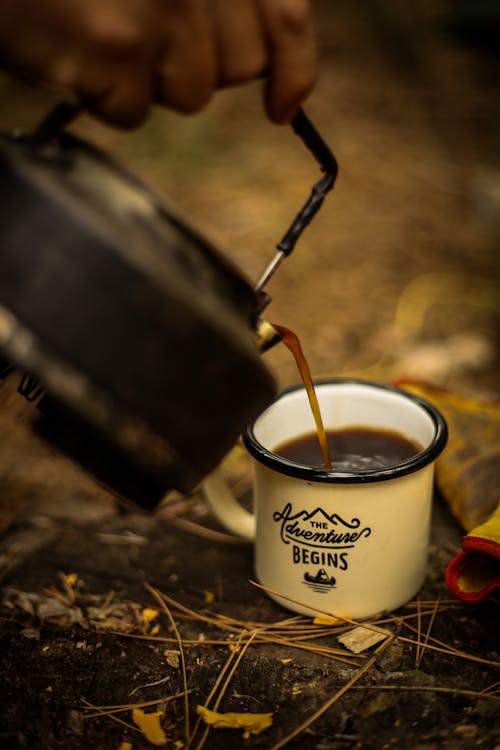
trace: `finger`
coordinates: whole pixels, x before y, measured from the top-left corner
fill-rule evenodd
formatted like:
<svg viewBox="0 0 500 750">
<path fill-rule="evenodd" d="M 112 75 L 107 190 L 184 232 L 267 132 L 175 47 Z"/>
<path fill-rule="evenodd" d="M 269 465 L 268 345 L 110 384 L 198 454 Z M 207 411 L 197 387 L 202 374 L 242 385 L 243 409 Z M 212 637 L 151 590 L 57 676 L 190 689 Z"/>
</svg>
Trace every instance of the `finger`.
<svg viewBox="0 0 500 750">
<path fill-rule="evenodd" d="M 137 25 L 126 18 L 117 18 L 113 24 L 103 23 L 102 17 L 98 15 L 87 21 L 80 37 L 70 39 L 61 45 L 50 65 L 49 80 L 55 84 L 75 92 L 88 110 L 108 123 L 122 127 L 136 126 L 145 118 L 152 98 L 152 72 L 159 47 L 159 40 L 148 29 L 146 23 Z"/>
<path fill-rule="evenodd" d="M 187 0 L 177 4 L 177 14 L 170 18 L 166 39 L 155 70 L 155 100 L 159 103 L 184 112 L 197 111 L 207 104 L 212 95 L 216 85 L 216 52 L 210 15 L 210 0 Z"/>
<path fill-rule="evenodd" d="M 135 127 L 142 123 L 147 116 L 153 95 L 152 79 L 149 70 L 147 75 L 139 75 L 137 71 L 125 76 L 119 75 L 106 91 L 97 96 L 87 93 L 89 89 L 84 85 L 80 86 L 78 92 L 85 104 L 86 108 L 101 119 L 110 124 L 123 128 L 130 128 Z"/>
<path fill-rule="evenodd" d="M 229 86 L 255 79 L 263 72 L 267 65 L 267 50 L 260 18 L 253 0 L 213 0 L 213 20 L 217 54 L 217 86 Z"/>
<path fill-rule="evenodd" d="M 303 101 L 313 88 L 316 78 L 316 46 L 311 9 L 308 0 L 256 0 L 261 13 L 262 21 L 266 29 L 269 49 L 269 68 L 265 96 L 266 111 L 272 120 L 279 123 L 290 121 Z"/>
<path fill-rule="evenodd" d="M 124 128 L 135 127 L 145 119 L 153 96 L 152 61 L 150 52 L 145 49 L 143 54 L 131 55 L 125 59 L 114 57 L 113 59 L 97 60 L 92 64 L 87 63 L 89 58 L 85 58 L 86 65 L 79 64 L 76 78 L 72 88 L 85 104 L 86 109 L 110 124 Z"/>
</svg>

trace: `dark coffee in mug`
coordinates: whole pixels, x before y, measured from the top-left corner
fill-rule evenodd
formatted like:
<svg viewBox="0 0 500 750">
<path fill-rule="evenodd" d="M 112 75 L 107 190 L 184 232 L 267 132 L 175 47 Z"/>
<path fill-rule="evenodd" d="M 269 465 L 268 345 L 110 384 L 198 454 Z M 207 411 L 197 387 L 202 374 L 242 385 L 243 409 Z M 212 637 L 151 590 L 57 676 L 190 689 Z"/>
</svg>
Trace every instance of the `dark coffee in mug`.
<svg viewBox="0 0 500 750">
<path fill-rule="evenodd" d="M 357 472 L 378 469 L 395 465 L 418 454 L 424 448 L 416 442 L 395 431 L 358 426 L 335 430 L 326 430 L 326 437 L 333 471 Z M 286 441 L 274 448 L 273 452 L 295 463 L 311 467 L 325 468 L 316 431 Z"/>
</svg>

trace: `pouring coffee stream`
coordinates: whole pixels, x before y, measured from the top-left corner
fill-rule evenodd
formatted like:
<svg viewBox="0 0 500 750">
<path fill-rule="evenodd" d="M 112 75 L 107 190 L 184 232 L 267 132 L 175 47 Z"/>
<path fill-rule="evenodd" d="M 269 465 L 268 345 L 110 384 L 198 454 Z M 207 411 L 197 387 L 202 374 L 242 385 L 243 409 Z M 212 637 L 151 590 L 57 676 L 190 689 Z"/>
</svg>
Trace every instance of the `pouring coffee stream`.
<svg viewBox="0 0 500 750">
<path fill-rule="evenodd" d="M 332 462 L 327 437 L 322 418 L 318 400 L 311 374 L 308 364 L 303 352 L 298 336 L 291 330 L 281 325 L 273 324 L 273 327 L 281 337 L 283 342 L 291 352 L 294 357 L 305 388 L 307 393 L 308 399 L 315 422 L 317 436 L 322 454 L 324 467 L 327 469 L 332 469 Z"/>
</svg>

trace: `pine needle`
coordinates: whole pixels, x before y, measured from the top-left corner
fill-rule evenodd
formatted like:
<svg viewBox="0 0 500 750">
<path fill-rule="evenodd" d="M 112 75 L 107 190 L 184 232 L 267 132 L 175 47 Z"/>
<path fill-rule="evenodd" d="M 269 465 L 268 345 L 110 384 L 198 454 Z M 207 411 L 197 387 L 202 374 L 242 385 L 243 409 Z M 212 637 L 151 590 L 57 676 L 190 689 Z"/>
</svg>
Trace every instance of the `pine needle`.
<svg viewBox="0 0 500 750">
<path fill-rule="evenodd" d="M 224 665 L 220 670 L 216 680 L 204 704 L 207 708 L 216 693 L 216 692 L 230 667 L 232 663 L 237 657 L 237 653 L 235 649 L 230 654 Z M 191 737 L 190 743 L 186 749 L 187 750 L 192 746 L 195 737 L 202 721 L 201 716 L 198 716 Z M 239 640 L 236 645 L 240 642 L 243 636 L 241 635 Z"/>
<path fill-rule="evenodd" d="M 423 645 L 421 647 L 419 655 L 416 661 L 416 668 L 419 669 L 423 655 L 428 643 L 430 635 L 435 619 L 438 610 L 439 604 L 439 600 L 436 600 L 435 606 L 431 615 L 428 627 L 426 633 Z"/>
<path fill-rule="evenodd" d="M 159 514 L 165 521 L 178 528 L 193 533 L 202 538 L 209 539 L 218 543 L 234 546 L 245 547 L 249 545 L 249 542 L 239 537 L 215 530 L 205 526 L 181 517 L 170 511 L 164 511 Z"/>
<path fill-rule="evenodd" d="M 496 695 L 500 690 L 500 681 L 497 681 L 491 685 L 486 687 L 480 694 L 488 693 L 492 695 Z"/>
<path fill-rule="evenodd" d="M 314 612 L 332 617 L 332 612 L 311 606 L 305 603 L 282 594 L 254 581 L 250 581 L 251 584 L 260 589 L 273 596 L 279 597 L 291 603 L 314 610 Z M 381 632 L 380 628 L 372 622 L 365 620 L 355 620 L 345 615 L 340 615 L 334 613 L 335 617 L 345 623 L 353 626 L 366 628 L 375 632 Z"/>
<path fill-rule="evenodd" d="M 107 715 L 129 711 L 139 708 L 145 708 L 167 703 L 185 696 L 184 691 L 176 694 L 134 703 L 94 706 L 85 701 L 84 710 L 88 710 L 92 709 L 96 713 L 89 713 L 84 716 L 85 720 L 102 715 L 103 713 Z"/>
<path fill-rule="evenodd" d="M 186 741 L 189 745 L 190 737 L 189 700 L 188 695 L 187 678 L 187 674 L 184 650 L 182 640 L 176 623 L 170 610 L 164 601 L 160 593 L 148 584 L 144 584 L 146 588 L 160 605 L 167 616 L 170 622 L 179 647 L 184 694 L 185 729 Z"/>
<path fill-rule="evenodd" d="M 352 689 L 365 690 L 390 690 L 406 692 L 427 692 L 444 693 L 448 694 L 479 698 L 489 698 L 495 701 L 500 701 L 500 696 L 482 691 L 477 691 L 466 689 L 462 689 L 443 686 L 424 686 L 392 685 L 389 684 L 385 685 L 360 685 L 352 686 Z"/>
<path fill-rule="evenodd" d="M 455 648 L 431 636 L 430 635 L 428 640 L 434 642 L 432 646 L 429 642 L 425 644 L 427 649 L 464 659 L 496 668 L 500 668 L 500 662 L 482 658 Z M 398 640 L 404 643 L 408 643 L 416 646 L 419 643 L 413 639 L 398 635 Z M 407 622 L 404 622 L 405 627 L 413 632 L 417 632 L 416 629 Z"/>
<path fill-rule="evenodd" d="M 225 679 L 224 683 L 221 687 L 214 703 L 213 710 L 217 710 L 219 707 L 223 697 L 245 653 L 257 634 L 255 630 L 253 633 L 249 633 L 246 641 L 239 652 L 235 661 Z M 195 750 L 202 750 L 209 733 L 209 727 L 206 727 L 202 737 Z M 212 691 L 204 706 L 208 708 L 209 703 L 214 692 Z"/>
<path fill-rule="evenodd" d="M 343 649 L 334 648 L 329 646 L 316 646 L 304 643 L 294 639 L 282 637 L 273 633 L 273 623 L 253 623 L 226 617 L 222 618 L 217 615 L 209 615 L 205 613 L 199 612 L 181 604 L 162 592 L 156 591 L 156 595 L 170 607 L 183 615 L 187 616 L 190 620 L 203 622 L 214 627 L 227 630 L 235 636 L 239 635 L 242 630 L 246 631 L 254 629 L 259 631 L 256 637 L 256 642 L 272 643 L 315 653 L 326 658 L 331 658 L 352 666 L 357 666 L 358 662 L 355 655 L 349 654 Z M 325 636 L 325 631 L 317 630 L 318 637 Z M 163 637 L 151 636 L 150 641 L 159 640 Z M 199 645 L 207 642 L 194 641 Z M 122 634 L 128 637 L 132 634 Z"/>
<path fill-rule="evenodd" d="M 416 630 L 417 636 L 417 640 L 415 660 L 415 668 L 419 670 L 424 652 L 427 645 L 434 621 L 439 608 L 439 599 L 434 602 L 434 606 L 432 610 L 430 620 L 423 643 L 421 638 L 422 630 L 422 610 L 421 601 L 417 598 L 417 626 Z"/>
<path fill-rule="evenodd" d="M 419 599 L 417 599 L 417 642 L 415 658 L 415 668 L 418 669 L 420 664 L 421 654 L 421 622 L 422 618 L 421 613 L 421 603 Z"/>
<path fill-rule="evenodd" d="M 129 729 L 140 733 L 140 730 L 135 726 L 114 715 L 113 711 L 102 710 L 98 707 L 92 704 L 84 699 L 82 699 L 83 703 L 89 708 L 95 711 L 95 715 L 102 717 L 106 717 L 124 726 Z M 88 716 L 84 718 L 89 718 Z"/>
</svg>

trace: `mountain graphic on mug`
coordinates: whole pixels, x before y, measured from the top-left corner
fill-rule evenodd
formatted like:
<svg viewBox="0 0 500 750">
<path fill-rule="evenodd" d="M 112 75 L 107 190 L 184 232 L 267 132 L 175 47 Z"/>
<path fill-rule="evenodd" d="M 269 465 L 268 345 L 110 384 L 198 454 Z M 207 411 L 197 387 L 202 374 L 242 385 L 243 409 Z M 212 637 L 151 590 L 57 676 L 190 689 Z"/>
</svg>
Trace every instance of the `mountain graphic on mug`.
<svg viewBox="0 0 500 750">
<path fill-rule="evenodd" d="M 303 510 L 293 515 L 291 503 L 287 503 L 281 512 L 276 512 L 272 515 L 275 521 L 293 521 L 302 520 L 310 523 L 317 524 L 329 523 L 335 526 L 343 526 L 352 529 L 357 529 L 360 525 L 360 519 L 356 518 L 352 518 L 349 522 L 336 513 L 329 514 L 320 507 L 315 508 L 313 511 L 309 512 Z"/>
<path fill-rule="evenodd" d="M 316 523 L 324 523 L 325 521 L 334 525 L 342 525 L 351 528 L 356 528 L 360 525 L 360 520 L 354 517 L 349 523 L 336 513 L 328 514 L 321 508 L 319 507 L 310 513 L 302 512 L 304 520 Z"/>
</svg>

